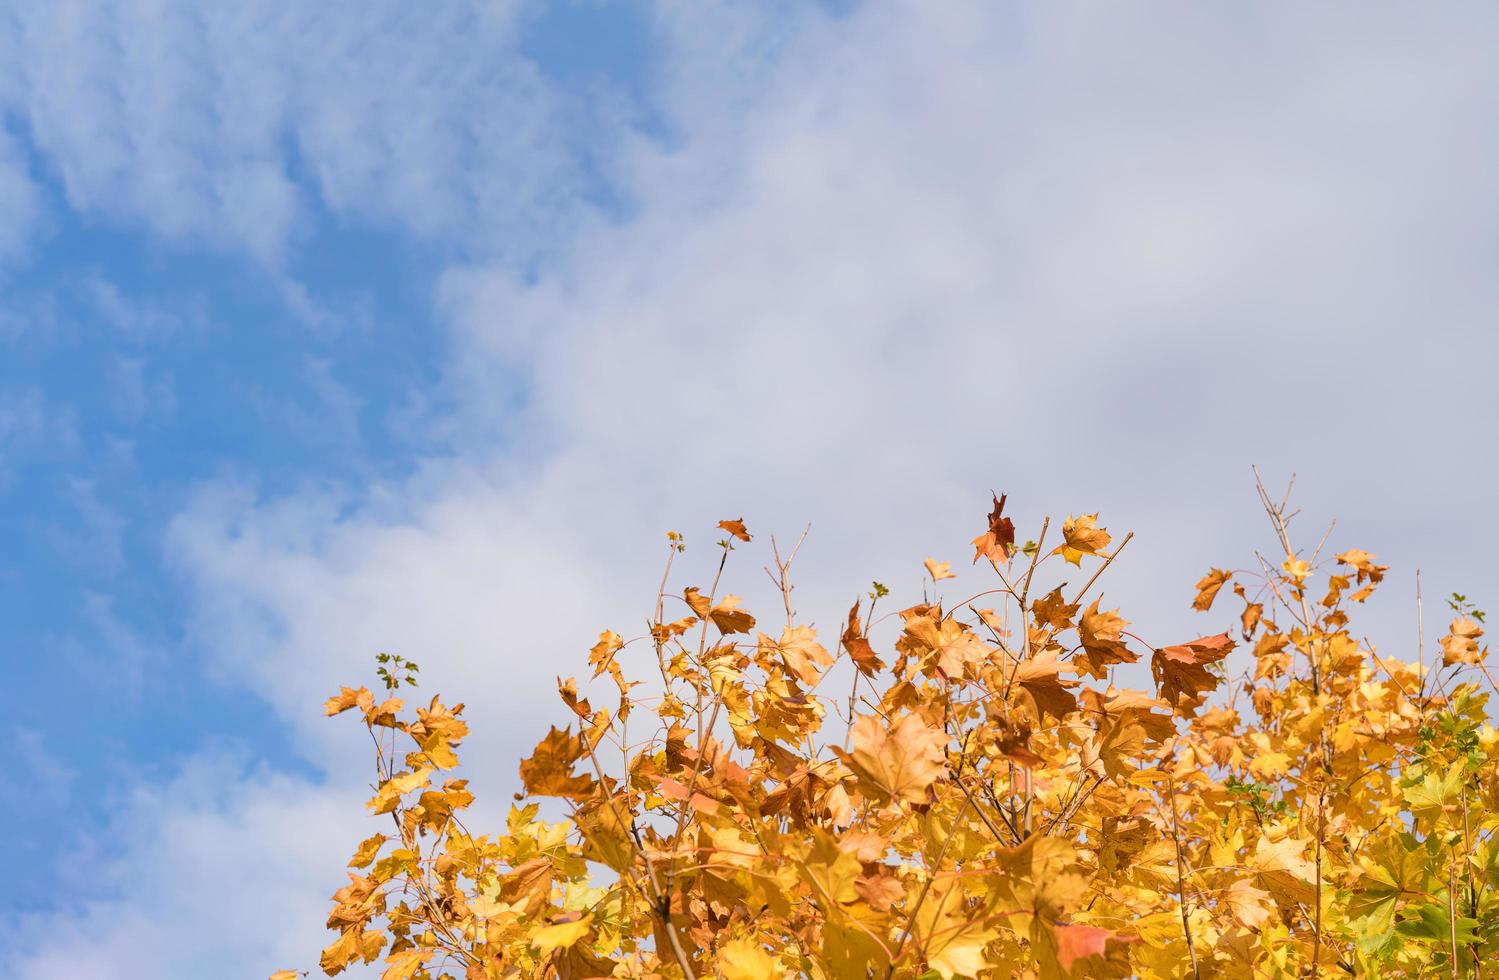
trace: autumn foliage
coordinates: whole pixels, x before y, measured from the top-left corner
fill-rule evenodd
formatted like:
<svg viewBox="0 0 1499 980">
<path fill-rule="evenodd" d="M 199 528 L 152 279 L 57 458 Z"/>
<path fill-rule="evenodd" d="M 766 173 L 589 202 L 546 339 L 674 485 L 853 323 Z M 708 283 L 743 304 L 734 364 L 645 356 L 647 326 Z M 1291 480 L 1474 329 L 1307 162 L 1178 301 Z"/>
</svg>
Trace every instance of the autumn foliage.
<svg viewBox="0 0 1499 980">
<path fill-rule="evenodd" d="M 670 584 L 682 537 L 669 535 L 666 571 L 647 634 L 630 640 L 606 631 L 587 655 L 589 681 L 560 680 L 559 720 L 518 767 L 525 794 L 502 827 L 470 826 L 456 748 L 469 731 L 460 711 L 435 699 L 411 713 L 393 691 L 414 677 L 400 658 L 383 660 L 384 695 L 346 688 L 326 704 L 329 715 L 352 711 L 374 735 L 379 776 L 369 807 L 384 826 L 355 850 L 348 884 L 334 896 L 324 971 L 380 960 L 384 978 L 776 978 L 1480 976 L 1499 972 L 1499 737 L 1486 721 L 1489 678 L 1480 612 L 1455 595 L 1455 619 L 1433 648 L 1407 660 L 1378 652 L 1349 622 L 1386 573 L 1368 552 L 1295 548 L 1285 508 L 1261 492 L 1279 547 L 1246 570 L 1211 569 L 1183 598 L 1213 623 L 1203 636 L 1155 646 L 1096 597 L 1122 546 L 1091 514 L 1043 524 L 1021 545 L 998 497 L 972 556 L 985 582 L 958 590 L 949 564 L 929 559 L 924 594 L 896 604 L 878 583 L 830 634 L 798 622 L 792 600 L 792 552 L 771 551 L 783 608 L 757 617 L 726 591 L 725 575 L 752 537 L 741 520 L 724 521 L 718 575 L 703 588 Z"/>
</svg>

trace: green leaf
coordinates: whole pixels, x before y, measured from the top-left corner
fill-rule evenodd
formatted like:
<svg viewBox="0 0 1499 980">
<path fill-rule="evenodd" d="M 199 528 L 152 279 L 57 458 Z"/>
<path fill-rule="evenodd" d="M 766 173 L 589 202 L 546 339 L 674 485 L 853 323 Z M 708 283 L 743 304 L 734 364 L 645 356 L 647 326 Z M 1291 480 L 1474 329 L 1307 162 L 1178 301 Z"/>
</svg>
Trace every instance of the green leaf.
<svg viewBox="0 0 1499 980">
<path fill-rule="evenodd" d="M 1396 929 L 1402 935 L 1412 939 L 1448 944 L 1455 941 L 1460 947 L 1477 941 L 1476 930 L 1479 924 L 1476 920 L 1459 916 L 1454 923 L 1449 917 L 1446 905 L 1433 902 L 1429 902 L 1416 909 L 1418 918 L 1401 922 Z"/>
</svg>

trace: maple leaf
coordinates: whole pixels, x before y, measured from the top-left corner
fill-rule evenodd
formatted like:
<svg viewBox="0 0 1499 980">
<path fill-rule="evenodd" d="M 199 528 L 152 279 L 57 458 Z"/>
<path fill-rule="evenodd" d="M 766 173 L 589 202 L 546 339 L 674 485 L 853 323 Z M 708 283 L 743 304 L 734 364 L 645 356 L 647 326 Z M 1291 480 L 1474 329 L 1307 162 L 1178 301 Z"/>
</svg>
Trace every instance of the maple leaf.
<svg viewBox="0 0 1499 980">
<path fill-rule="evenodd" d="M 1223 897 L 1234 917 L 1240 924 L 1250 929 L 1258 929 L 1267 922 L 1274 911 L 1274 904 L 1270 894 L 1254 885 L 1251 881 L 1244 879 L 1235 879 L 1225 891 Z"/>
<path fill-rule="evenodd" d="M 1111 542 L 1111 537 L 1104 528 L 1096 527 L 1098 513 L 1088 515 L 1069 516 L 1063 525 L 1064 543 L 1051 553 L 1061 554 L 1067 562 L 1080 566 L 1080 560 L 1083 555 L 1094 555 L 1105 556 L 1103 549 Z"/>
<path fill-rule="evenodd" d="M 727 595 L 715 605 L 695 587 L 688 587 L 683 594 L 684 598 L 698 618 L 710 620 L 723 634 L 738 633 L 748 633 L 754 626 L 755 618 L 747 612 L 739 609 L 740 597 L 732 595 Z"/>
<path fill-rule="evenodd" d="M 889 728 L 877 717 L 861 716 L 855 720 L 851 735 L 852 752 L 838 754 L 857 772 L 864 782 L 894 800 L 915 804 L 927 803 L 927 789 L 946 772 L 945 749 L 949 739 L 946 733 L 929 725 L 916 714 L 907 714 Z"/>
<path fill-rule="evenodd" d="M 1048 649 L 1037 654 L 1017 665 L 1012 681 L 1028 695 L 1034 707 L 1038 720 L 1047 713 L 1058 719 L 1077 709 L 1076 697 L 1067 689 L 1078 685 L 1077 681 L 1061 680 L 1060 673 L 1064 665 L 1060 663 L 1055 649 Z"/>
<path fill-rule="evenodd" d="M 1351 549 L 1335 556 L 1338 562 L 1355 569 L 1358 583 L 1370 583 L 1361 593 L 1366 596 L 1373 586 L 1379 584 L 1388 570 L 1388 566 L 1375 564 L 1374 555 L 1361 549 Z M 1357 601 L 1363 601 L 1358 592 L 1352 597 Z"/>
<path fill-rule="evenodd" d="M 1246 642 L 1251 639 L 1262 618 L 1264 609 L 1261 603 L 1250 602 L 1246 600 L 1245 607 L 1241 615 L 1241 633 Z"/>
<path fill-rule="evenodd" d="M 862 676 L 871 677 L 884 669 L 884 664 L 874 651 L 863 634 L 859 619 L 859 614 L 861 602 L 856 600 L 848 615 L 848 622 L 839 640 Z"/>
<path fill-rule="evenodd" d="M 1001 755 L 1028 768 L 1037 768 L 1045 764 L 1045 760 L 1030 748 L 1032 725 L 1025 723 L 1012 724 L 1001 718 L 996 720 L 993 745 Z"/>
<path fill-rule="evenodd" d="M 992 512 L 988 517 L 988 530 L 972 542 L 976 550 L 973 563 L 982 557 L 997 562 L 1006 562 L 1014 552 L 1015 531 L 1012 521 L 1002 514 L 1008 496 L 996 496 Z"/>
<path fill-rule="evenodd" d="M 425 962 L 435 955 L 436 951 L 431 949 L 409 948 L 391 953 L 386 959 L 387 968 L 381 975 L 381 980 L 409 980 L 421 969 Z"/>
<path fill-rule="evenodd" d="M 997 930 L 983 919 L 972 914 L 966 906 L 961 886 L 948 881 L 932 888 L 919 909 L 913 923 L 913 935 L 923 952 L 927 967 L 945 980 L 952 980 L 953 976 L 974 977 L 982 975 L 990 965 L 984 949 L 996 936 Z"/>
<path fill-rule="evenodd" d="M 854 887 L 858 896 L 878 911 L 888 911 L 905 897 L 905 889 L 896 877 L 889 875 L 879 875 L 874 877 L 860 877 L 855 880 Z"/>
<path fill-rule="evenodd" d="M 1079 637 L 1088 671 L 1093 677 L 1106 678 L 1110 664 L 1136 662 L 1140 657 L 1128 649 L 1122 641 L 1122 632 L 1129 623 L 1117 614 L 1118 610 L 1099 612 L 1099 600 L 1095 600 L 1083 614 L 1078 625 Z"/>
<path fill-rule="evenodd" d="M 739 596 L 727 595 L 711 609 L 708 617 L 723 634 L 740 633 L 748 634 L 755 624 L 755 618 L 746 611 L 738 609 L 740 601 Z"/>
<path fill-rule="evenodd" d="M 1207 665 L 1224 659 L 1236 645 L 1225 633 L 1202 637 L 1184 644 L 1166 647 L 1156 650 L 1152 659 L 1152 671 L 1164 700 L 1178 708 L 1194 708 L 1202 703 L 1205 693 L 1217 687 L 1218 679 L 1206 669 Z"/>
<path fill-rule="evenodd" d="M 985 662 L 993 651 L 966 627 L 950 618 L 935 619 L 925 615 L 909 618 L 896 648 L 917 657 L 928 672 L 935 670 L 948 679 L 961 678 L 966 668 Z"/>
<path fill-rule="evenodd" d="M 425 767 L 409 772 L 400 772 L 381 782 L 376 795 L 367 804 L 377 815 L 393 811 L 399 804 L 401 798 L 404 794 L 429 784 L 432 768 Z"/>
<path fill-rule="evenodd" d="M 362 868 L 368 866 L 374 859 L 380 848 L 389 838 L 382 834 L 376 834 L 360 843 L 348 866 L 354 868 Z"/>
<path fill-rule="evenodd" d="M 1205 612 L 1209 611 L 1218 593 L 1222 587 L 1232 576 L 1232 572 L 1212 567 L 1207 574 L 1196 583 L 1197 594 L 1192 603 L 1194 609 Z"/>
<path fill-rule="evenodd" d="M 774 640 L 763 632 L 759 636 L 759 649 L 762 655 L 777 659 L 804 684 L 812 686 L 819 682 L 825 669 L 834 662 L 834 658 L 815 639 L 815 631 L 809 627 L 794 626 L 785 628 L 780 639 Z"/>
<path fill-rule="evenodd" d="M 1444 775 L 1431 771 L 1426 773 L 1420 782 L 1403 789 L 1402 794 L 1404 800 L 1409 803 L 1412 814 L 1419 817 L 1439 818 L 1443 813 L 1456 811 L 1462 796 L 1462 789 L 1465 772 L 1463 764 L 1458 762 Z"/>
<path fill-rule="evenodd" d="M 1298 557 L 1288 557 L 1283 563 L 1282 567 L 1289 579 L 1297 585 L 1301 585 L 1311 573 L 1311 567 L 1308 562 Z"/>
<path fill-rule="evenodd" d="M 613 668 L 617 671 L 615 664 L 615 656 L 624 645 L 623 638 L 612 631 L 604 631 L 599 634 L 599 640 L 589 651 L 588 662 L 594 669 L 593 677 L 598 677 L 606 670 Z"/>
<path fill-rule="evenodd" d="M 1032 614 L 1037 622 L 1049 626 L 1055 630 L 1062 630 L 1073 626 L 1072 618 L 1078 611 L 1080 605 L 1066 603 L 1062 595 L 1061 587 L 1057 587 L 1045 596 L 1032 601 Z"/>
<path fill-rule="evenodd" d="M 592 927 L 592 914 L 568 921 L 559 922 L 539 928 L 531 934 L 530 942 L 539 952 L 548 953 L 554 950 L 571 947 L 588 934 Z"/>
<path fill-rule="evenodd" d="M 374 703 L 373 696 L 366 686 L 355 689 L 341 687 L 340 694 L 330 698 L 326 701 L 324 706 L 326 715 L 332 716 L 358 706 L 362 710 L 368 710 Z"/>
<path fill-rule="evenodd" d="M 320 965 L 326 974 L 331 976 L 341 972 L 354 960 L 361 959 L 367 963 L 374 960 L 385 943 L 385 937 L 379 932 L 352 927 L 343 931 L 340 937 L 323 950 L 320 960 Z"/>
<path fill-rule="evenodd" d="M 1488 650 L 1480 651 L 1478 640 L 1484 635 L 1481 627 L 1471 619 L 1460 617 L 1451 622 L 1448 633 L 1439 640 L 1443 655 L 1443 665 L 1448 666 L 1456 664 L 1477 665 Z"/>
<path fill-rule="evenodd" d="M 744 542 L 751 542 L 751 535 L 747 530 L 742 518 L 737 519 L 718 521 L 717 527 L 728 532 L 736 538 Z"/>
<path fill-rule="evenodd" d="M 1108 942 L 1131 942 L 1135 937 L 1125 936 L 1103 928 L 1080 924 L 1070 924 L 1056 923 L 1052 928 L 1055 936 L 1056 956 L 1063 971 L 1070 972 L 1078 959 L 1105 955 Z"/>
<path fill-rule="evenodd" d="M 1304 857 L 1307 842 L 1292 836 L 1286 836 L 1276 841 L 1262 836 L 1258 841 L 1254 851 L 1246 861 L 1246 867 L 1259 876 L 1260 882 L 1273 893 L 1284 895 L 1293 901 L 1301 901 L 1313 895 L 1316 878 L 1315 865 Z"/>
<path fill-rule="evenodd" d="M 719 975 L 725 980 L 767 980 L 778 975 L 775 960 L 760 942 L 746 938 L 738 938 L 719 945 L 715 961 Z"/>
<path fill-rule="evenodd" d="M 537 746 L 532 755 L 520 763 L 520 776 L 528 794 L 536 796 L 553 796 L 576 799 L 584 798 L 590 794 L 595 784 L 591 777 L 572 774 L 573 765 L 583 756 L 585 751 L 580 738 L 571 734 L 568 730 L 552 727 L 547 735 Z"/>
<path fill-rule="evenodd" d="M 951 572 L 950 562 L 940 562 L 930 557 L 924 561 L 924 565 L 929 575 L 934 582 L 949 578 L 956 578 L 955 574 Z"/>
</svg>

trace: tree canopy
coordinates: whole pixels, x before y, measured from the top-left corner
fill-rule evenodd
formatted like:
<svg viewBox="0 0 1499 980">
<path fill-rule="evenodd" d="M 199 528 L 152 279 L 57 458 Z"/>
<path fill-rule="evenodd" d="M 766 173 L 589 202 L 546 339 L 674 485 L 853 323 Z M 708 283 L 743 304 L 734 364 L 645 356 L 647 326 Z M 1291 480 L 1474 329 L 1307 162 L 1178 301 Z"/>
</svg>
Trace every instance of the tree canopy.
<svg viewBox="0 0 1499 980">
<path fill-rule="evenodd" d="M 326 974 L 379 959 L 384 978 L 775 978 L 1481 976 L 1499 962 L 1499 736 L 1488 722 L 1483 612 L 1455 594 L 1445 635 L 1412 660 L 1380 653 L 1350 623 L 1387 571 L 1368 551 L 1296 547 L 1285 503 L 1260 490 L 1280 551 L 1243 569 L 1210 569 L 1182 599 L 1203 613 L 1236 616 L 1232 629 L 1158 645 L 1142 639 L 1117 609 L 1102 609 L 1095 590 L 1124 548 L 1092 513 L 1044 523 L 1021 544 L 998 496 L 972 549 L 994 581 L 976 595 L 946 595 L 950 565 L 929 558 L 924 595 L 896 602 L 875 582 L 831 635 L 799 622 L 791 596 L 796 548 L 770 550 L 783 608 L 757 617 L 727 588 L 730 565 L 753 538 L 741 519 L 720 522 L 718 574 L 704 586 L 679 588 L 671 578 L 684 538 L 669 534 L 666 568 L 647 634 L 630 639 L 606 630 L 587 654 L 588 680 L 559 679 L 559 719 L 518 767 L 524 790 L 503 827 L 470 827 L 463 816 L 474 800 L 458 771 L 464 709 L 435 698 L 411 709 L 397 692 L 415 682 L 416 665 L 382 654 L 379 688 L 344 688 L 326 703 L 329 715 L 351 712 L 373 735 L 379 776 L 368 804 L 383 828 L 357 846 L 327 924 L 336 936 L 320 957 Z M 1148 690 L 1117 686 L 1121 664 L 1149 664 Z"/>
</svg>

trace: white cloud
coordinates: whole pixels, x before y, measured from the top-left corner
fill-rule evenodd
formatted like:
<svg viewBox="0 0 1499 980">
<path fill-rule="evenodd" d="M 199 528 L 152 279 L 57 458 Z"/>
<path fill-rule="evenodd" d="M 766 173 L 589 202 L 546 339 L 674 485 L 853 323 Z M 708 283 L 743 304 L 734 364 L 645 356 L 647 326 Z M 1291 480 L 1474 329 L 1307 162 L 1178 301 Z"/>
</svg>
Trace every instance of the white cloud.
<svg viewBox="0 0 1499 980">
<path fill-rule="evenodd" d="M 124 536 L 129 523 L 101 494 L 95 480 L 72 477 L 66 481 L 66 496 L 76 518 L 67 525 L 51 525 L 49 529 L 55 551 L 95 576 L 106 577 L 117 573 L 124 567 Z"/>
<path fill-rule="evenodd" d="M 22 918 L 0 958 L 0 970 L 15 980 L 97 980 L 108 977 L 200 978 L 226 974 L 260 977 L 294 964 L 314 965 L 324 941 L 322 925 L 331 892 L 345 883 L 337 857 L 350 841 L 370 832 L 358 791 L 318 786 L 260 769 L 247 769 L 231 754 L 210 752 L 195 759 L 168 783 L 140 790 L 120 802 L 106 838 L 88 850 L 87 865 L 65 869 L 108 897 L 85 901 L 58 914 Z"/>
<path fill-rule="evenodd" d="M 453 271 L 439 298 L 457 334 L 449 391 L 463 406 L 458 458 L 430 461 L 411 479 L 266 501 L 244 486 L 211 487 L 173 529 L 170 547 L 200 601 L 196 637 L 220 671 L 268 696 L 311 754 L 340 766 L 363 749 L 315 708 L 334 684 L 359 679 L 376 649 L 393 649 L 422 662 L 425 683 L 469 702 L 481 788 L 497 800 L 549 709 L 551 676 L 576 672 L 595 630 L 637 630 L 653 596 L 663 530 L 681 527 L 692 542 L 684 583 L 706 578 L 711 523 L 742 512 L 761 539 L 738 554 L 738 582 L 759 597 L 764 535 L 812 524 L 799 606 L 826 627 L 873 576 L 908 594 L 928 553 L 961 563 L 992 488 L 1007 491 L 1022 528 L 1085 508 L 1138 533 L 1108 591 L 1149 637 L 1187 630 L 1190 583 L 1209 562 L 1240 561 L 1261 542 L 1246 467 L 1301 471 L 1306 512 L 1340 516 L 1339 542 L 1380 550 L 1408 578 L 1415 560 L 1473 594 L 1493 593 L 1494 574 L 1441 543 L 1448 523 L 1480 512 L 1491 480 L 1483 370 L 1496 351 L 1483 319 L 1492 308 L 1493 134 L 1474 131 L 1493 89 L 1492 23 L 1372 10 L 1358 20 L 1300 8 L 1118 10 L 1054 7 L 997 15 L 989 7 L 891 3 L 784 39 L 773 70 L 758 74 L 712 53 L 739 30 L 689 7 L 664 9 L 661 26 L 683 58 L 668 99 L 684 124 L 671 151 L 640 145 L 626 167 L 640 215 L 625 226 L 587 226 L 571 250 L 531 280 L 491 265 Z M 365 187 L 381 140 L 334 119 L 345 156 L 326 149 L 333 187 Z M 530 402 L 496 431 L 498 376 L 524 376 Z M 1407 641 L 1406 599 L 1396 593 L 1372 621 L 1390 645 Z"/>
<path fill-rule="evenodd" d="M 0 213 L 6 217 L 0 224 L 0 264 L 8 264 L 24 257 L 42 219 L 43 205 L 41 190 L 32 178 L 24 155 L 13 136 L 5 130 L 3 112 L 0 112 Z"/>
<path fill-rule="evenodd" d="M 33 386 L 0 389 L 0 488 L 12 478 L 21 464 L 39 458 L 55 458 L 69 454 L 77 447 L 77 426 L 73 413 L 67 408 L 54 408 L 39 389 Z"/>
<path fill-rule="evenodd" d="M 1464 320 L 1491 306 L 1493 282 L 1478 275 L 1483 215 L 1496 196 L 1479 163 L 1463 162 L 1456 183 L 1419 178 L 1472 143 L 1466 128 L 1472 96 L 1492 74 L 1485 44 L 1452 22 L 1412 52 L 1396 19 L 1355 39 L 1314 15 L 1266 11 L 1239 25 L 1196 16 L 1178 21 L 1081 22 L 1065 11 L 1013 20 L 915 6 L 874 8 L 793 46 L 738 114 L 665 156 L 644 148 L 634 166 L 642 215 L 628 226 L 592 228 L 563 263 L 525 284 L 497 267 L 454 272 L 441 298 L 460 336 L 451 378 L 479 432 L 499 413 L 497 373 L 523 372 L 532 400 L 499 439 L 358 498 L 215 496 L 177 525 L 174 549 L 203 594 L 202 634 L 318 744 L 331 738 L 306 706 L 387 647 L 424 662 L 429 680 L 468 699 L 495 759 L 527 746 L 556 674 L 573 672 L 596 629 L 630 630 L 648 608 L 661 532 L 743 513 L 761 533 L 815 525 L 805 560 L 804 610 L 827 624 L 870 577 L 913 587 L 927 553 L 957 560 L 980 525 L 989 487 L 1008 491 L 1024 526 L 1099 507 L 1112 528 L 1140 532 L 1109 592 L 1151 637 L 1199 627 L 1184 613 L 1190 583 L 1208 563 L 1241 560 L 1263 540 L 1248 479 L 1251 461 L 1277 476 L 1299 468 L 1307 513 L 1341 518 L 1340 538 L 1395 558 L 1402 590 L 1417 559 L 1479 592 L 1493 574 L 1431 545 L 1441 518 L 1477 509 L 1489 464 L 1462 448 L 1484 437 L 1474 349 L 1493 350 Z M 1398 73 L 1411 93 L 1393 109 L 1360 101 L 1372 65 Z M 1372 621 L 1402 645 L 1409 630 L 1406 599 L 1394 594 Z M 1408 129 L 1434 142 L 1413 151 L 1392 135 Z M 735 141 L 727 178 L 721 139 Z"/>
<path fill-rule="evenodd" d="M 117 356 L 111 369 L 109 381 L 111 399 L 115 413 L 126 426 L 133 426 L 154 415 L 171 417 L 176 407 L 175 385 L 170 374 L 163 373 L 151 378 L 145 359 Z"/>
<path fill-rule="evenodd" d="M 172 298 L 166 301 L 127 295 L 116 283 L 97 273 L 83 276 L 78 284 L 79 291 L 105 325 L 132 343 L 158 342 L 181 335 L 184 331 L 204 329 L 207 321 L 207 301 L 201 293 Z"/>
<path fill-rule="evenodd" d="M 322 208 L 365 225 L 394 224 L 426 237 L 481 247 L 524 242 L 517 253 L 530 255 L 536 242 L 553 241 L 559 203 L 574 200 L 584 180 L 570 147 L 584 121 L 598 128 L 608 123 L 548 86 L 515 46 L 516 3 L 471 0 L 415 8 L 407 4 L 334 2 L 301 7 L 261 2 L 227 5 L 149 0 L 24 0 L 0 26 L 0 108 L 23 120 L 30 139 L 74 210 L 143 226 L 169 239 L 239 249 L 277 265 L 289 238 L 308 226 L 309 208 Z M 0 195 L 7 193 L 5 149 L 0 145 Z"/>
</svg>

